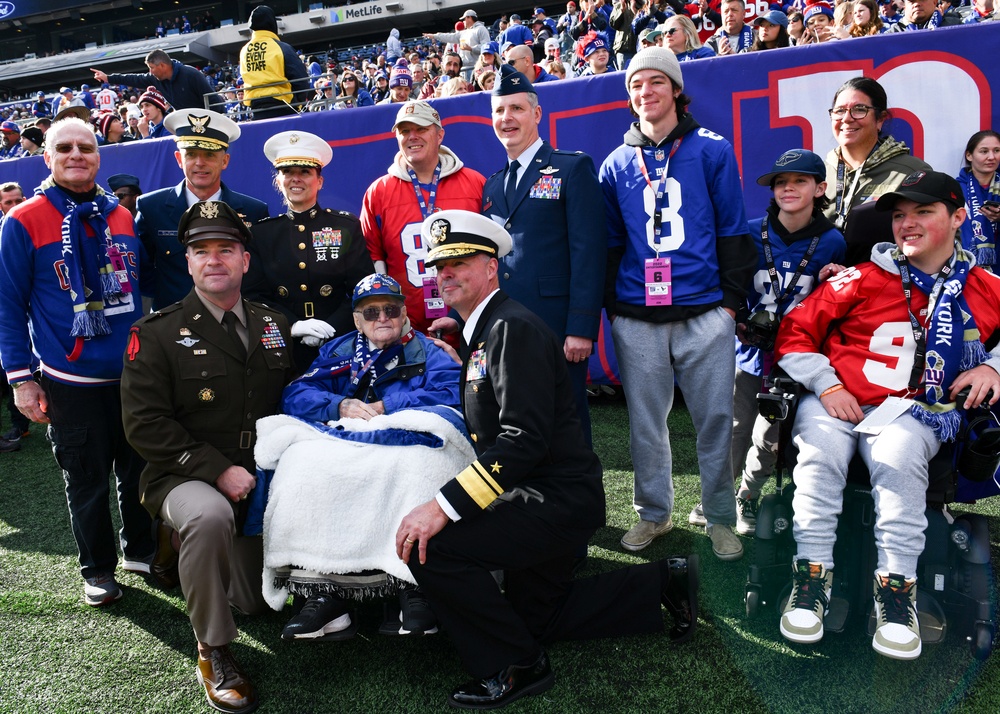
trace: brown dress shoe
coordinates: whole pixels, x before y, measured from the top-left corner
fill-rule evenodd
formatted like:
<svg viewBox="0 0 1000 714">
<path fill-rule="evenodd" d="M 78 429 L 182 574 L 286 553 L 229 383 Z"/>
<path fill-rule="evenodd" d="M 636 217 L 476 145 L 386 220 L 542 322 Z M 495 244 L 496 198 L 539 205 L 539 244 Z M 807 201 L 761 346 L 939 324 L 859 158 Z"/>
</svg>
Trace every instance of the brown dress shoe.
<svg viewBox="0 0 1000 714">
<path fill-rule="evenodd" d="M 173 529 L 161 519 L 155 518 L 152 524 L 153 535 L 156 545 L 156 549 L 149 574 L 159 587 L 168 590 L 175 588 L 179 585 L 178 560 L 178 554 L 172 544 Z"/>
<path fill-rule="evenodd" d="M 259 703 L 255 688 L 236 662 L 227 645 L 213 649 L 206 660 L 199 653 L 197 671 L 198 682 L 204 686 L 209 704 L 212 708 L 224 712 L 248 713 L 257 709 Z"/>
</svg>

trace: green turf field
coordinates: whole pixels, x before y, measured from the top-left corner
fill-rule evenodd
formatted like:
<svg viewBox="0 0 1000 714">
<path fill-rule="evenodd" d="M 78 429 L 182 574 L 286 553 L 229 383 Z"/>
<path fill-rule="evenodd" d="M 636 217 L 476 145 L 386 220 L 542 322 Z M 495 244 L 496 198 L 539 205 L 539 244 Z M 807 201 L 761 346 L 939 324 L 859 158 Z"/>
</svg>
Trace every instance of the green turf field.
<svg viewBox="0 0 1000 714">
<path fill-rule="evenodd" d="M 626 409 L 621 402 L 598 402 L 592 407 L 596 449 L 604 464 L 609 523 L 593 537 L 586 573 L 696 551 L 703 563 L 700 623 L 694 641 L 674 649 L 665 636 L 562 643 L 550 649 L 557 685 L 544 695 L 515 703 L 510 712 L 722 712 L 726 713 L 895 712 L 910 714 L 945 711 L 994 713 L 1000 711 L 1000 656 L 978 664 L 963 641 L 924 647 L 922 658 L 908 664 L 876 656 L 861 629 L 829 636 L 817 647 L 789 646 L 779 637 L 776 614 L 747 621 L 742 596 L 753 540 L 744 540 L 748 552 L 744 560 L 726 564 L 714 558 L 706 536 L 685 521 L 698 496 L 693 430 L 685 412 L 678 408 L 671 420 L 677 499 L 674 530 L 637 555 L 622 553 L 617 541 L 634 522 Z M 172 713 L 209 711 L 194 675 L 195 644 L 178 590 L 169 595 L 152 588 L 136 575 L 120 574 L 125 598 L 100 611 L 85 606 L 59 471 L 38 424 L 19 452 L 0 455 L 0 712 Z M 447 693 L 466 678 L 445 635 L 410 641 L 376 635 L 382 608 L 374 603 L 361 607 L 359 636 L 343 643 L 288 644 L 278 638 L 288 611 L 255 618 L 237 617 L 242 634 L 232 649 L 261 691 L 261 712 L 445 712 Z M 995 561 L 1000 504 L 989 501 L 965 508 L 989 514 Z"/>
</svg>

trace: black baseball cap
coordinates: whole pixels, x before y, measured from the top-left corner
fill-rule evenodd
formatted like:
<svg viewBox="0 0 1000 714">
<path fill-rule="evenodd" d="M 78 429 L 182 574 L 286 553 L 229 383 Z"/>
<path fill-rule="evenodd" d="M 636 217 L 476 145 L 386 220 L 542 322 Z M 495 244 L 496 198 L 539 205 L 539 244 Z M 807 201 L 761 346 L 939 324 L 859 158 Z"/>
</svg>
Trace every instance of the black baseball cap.
<svg viewBox="0 0 1000 714">
<path fill-rule="evenodd" d="M 948 204 L 956 209 L 965 206 L 965 200 L 961 187 L 955 178 L 947 174 L 934 171 L 924 171 L 920 170 L 912 173 L 904 179 L 897 190 L 883 195 L 877 200 L 876 209 L 880 211 L 887 211 L 892 210 L 899 199 L 907 199 L 922 204 L 941 202 Z"/>
</svg>

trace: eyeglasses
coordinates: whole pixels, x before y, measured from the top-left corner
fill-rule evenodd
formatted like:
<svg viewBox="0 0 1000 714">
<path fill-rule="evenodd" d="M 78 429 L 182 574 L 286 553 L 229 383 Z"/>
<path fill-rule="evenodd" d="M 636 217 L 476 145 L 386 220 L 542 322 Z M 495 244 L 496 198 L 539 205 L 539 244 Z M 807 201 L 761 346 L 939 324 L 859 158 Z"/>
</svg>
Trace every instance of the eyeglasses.
<svg viewBox="0 0 1000 714">
<path fill-rule="evenodd" d="M 850 107 L 841 106 L 832 108 L 827 111 L 832 118 L 843 119 L 849 111 L 852 118 L 859 120 L 864 119 L 874 107 L 870 105 L 857 104 Z"/>
<path fill-rule="evenodd" d="M 120 200 L 131 197 L 140 195 L 136 192 L 126 191 L 114 192 L 114 195 Z"/>
<path fill-rule="evenodd" d="M 376 322 L 379 318 L 380 313 L 383 313 L 387 319 L 395 319 L 400 317 L 402 312 L 402 306 L 397 304 L 389 304 L 381 307 L 377 306 L 369 306 L 360 311 L 356 310 L 354 313 L 361 314 L 366 321 L 371 322 Z"/>
<path fill-rule="evenodd" d="M 677 32 L 679 31 L 679 28 L 673 27 L 664 31 L 663 34 L 665 34 L 668 36 L 672 36 Z"/>
<path fill-rule="evenodd" d="M 342 81 L 345 82 L 352 82 L 356 81 L 356 78 L 352 76 L 346 76 L 348 77 L 344 77 Z"/>
<path fill-rule="evenodd" d="M 67 154 L 72 152 L 74 148 L 78 149 L 82 154 L 89 154 L 97 152 L 97 146 L 93 144 L 78 144 L 56 144 L 54 148 L 55 152 L 61 154 Z"/>
</svg>

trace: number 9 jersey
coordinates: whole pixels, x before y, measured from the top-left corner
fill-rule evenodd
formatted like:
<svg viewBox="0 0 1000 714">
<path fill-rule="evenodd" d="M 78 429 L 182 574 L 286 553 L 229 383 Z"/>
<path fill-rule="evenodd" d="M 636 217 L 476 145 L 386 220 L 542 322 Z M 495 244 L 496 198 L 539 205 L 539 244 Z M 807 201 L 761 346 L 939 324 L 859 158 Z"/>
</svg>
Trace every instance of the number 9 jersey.
<svg viewBox="0 0 1000 714">
<path fill-rule="evenodd" d="M 775 349 L 776 360 L 789 375 L 817 394 L 840 382 L 863 406 L 877 406 L 890 396 L 906 396 L 916 348 L 898 269 L 891 257 L 892 244 L 880 243 L 873 249 L 872 262 L 849 268 L 825 282 L 785 316 L 780 327 Z M 991 339 L 1000 328 L 1000 278 L 975 266 L 969 273 L 963 294 L 974 317 L 983 342 L 992 345 Z M 916 287 L 912 290 L 912 310 L 921 325 L 926 328 L 928 317 L 928 296 Z M 998 359 L 994 351 L 990 364 Z"/>
</svg>

